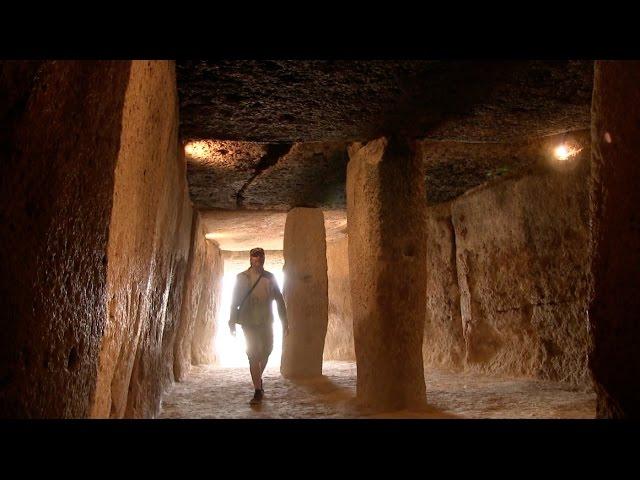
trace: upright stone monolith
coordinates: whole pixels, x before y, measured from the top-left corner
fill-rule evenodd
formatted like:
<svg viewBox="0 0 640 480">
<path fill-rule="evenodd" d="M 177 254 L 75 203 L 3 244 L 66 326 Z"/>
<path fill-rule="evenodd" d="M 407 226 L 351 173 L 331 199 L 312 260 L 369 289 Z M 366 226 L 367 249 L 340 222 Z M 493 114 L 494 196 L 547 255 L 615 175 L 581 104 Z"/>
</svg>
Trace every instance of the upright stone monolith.
<svg viewBox="0 0 640 480">
<path fill-rule="evenodd" d="M 380 138 L 363 145 L 354 143 L 349 149 L 350 160 L 347 172 L 347 203 L 349 264 L 357 371 L 357 395 L 359 400 L 376 409 L 402 409 L 422 406 L 426 398 L 422 354 L 426 293 L 425 223 L 426 203 L 423 164 L 411 142 L 393 138 Z"/>
<path fill-rule="evenodd" d="M 639 418 L 640 414 L 640 323 L 640 202 L 640 61 L 596 61 L 592 107 L 592 173 L 591 196 L 593 242 L 592 249 L 593 296 L 589 311 L 592 351 L 588 357 L 597 395 L 597 416 L 612 418 Z"/>
<path fill-rule="evenodd" d="M 314 377 L 322 374 L 322 359 L 328 320 L 328 289 L 325 228 L 322 210 L 315 208 L 294 208 L 287 215 L 284 236 L 284 295 L 290 332 L 283 340 L 283 348 L 281 364 L 281 373 L 286 377 Z"/>
</svg>

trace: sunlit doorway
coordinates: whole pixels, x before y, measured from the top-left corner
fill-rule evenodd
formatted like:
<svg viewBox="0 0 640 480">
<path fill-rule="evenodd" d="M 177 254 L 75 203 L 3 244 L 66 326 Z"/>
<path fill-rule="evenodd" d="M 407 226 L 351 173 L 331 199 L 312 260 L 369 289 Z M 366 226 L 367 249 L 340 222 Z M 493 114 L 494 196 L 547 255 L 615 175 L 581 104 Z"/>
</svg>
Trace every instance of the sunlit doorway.
<svg viewBox="0 0 640 480">
<path fill-rule="evenodd" d="M 235 285 L 237 272 L 230 272 L 223 275 L 222 300 L 217 322 L 214 346 L 217 358 L 217 365 L 221 367 L 233 367 L 248 366 L 245 339 L 240 325 L 236 327 L 236 338 L 231 335 L 228 327 L 233 289 Z M 274 339 L 273 350 L 268 362 L 268 367 L 280 366 L 282 347 L 282 327 L 274 300 L 272 306 L 274 321 L 273 327 Z M 283 272 L 278 270 L 272 271 L 282 292 L 284 278 Z"/>
</svg>

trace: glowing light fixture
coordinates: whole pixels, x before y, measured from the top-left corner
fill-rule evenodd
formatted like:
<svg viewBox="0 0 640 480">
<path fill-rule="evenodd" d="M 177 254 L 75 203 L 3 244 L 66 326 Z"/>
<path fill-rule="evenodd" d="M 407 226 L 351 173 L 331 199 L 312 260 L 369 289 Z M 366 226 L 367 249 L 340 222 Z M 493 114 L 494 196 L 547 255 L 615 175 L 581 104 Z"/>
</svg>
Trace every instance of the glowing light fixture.
<svg viewBox="0 0 640 480">
<path fill-rule="evenodd" d="M 582 150 L 572 146 L 566 144 L 562 144 L 557 146 L 554 150 L 554 156 L 559 160 L 565 161 L 572 157 L 576 155 Z"/>
</svg>

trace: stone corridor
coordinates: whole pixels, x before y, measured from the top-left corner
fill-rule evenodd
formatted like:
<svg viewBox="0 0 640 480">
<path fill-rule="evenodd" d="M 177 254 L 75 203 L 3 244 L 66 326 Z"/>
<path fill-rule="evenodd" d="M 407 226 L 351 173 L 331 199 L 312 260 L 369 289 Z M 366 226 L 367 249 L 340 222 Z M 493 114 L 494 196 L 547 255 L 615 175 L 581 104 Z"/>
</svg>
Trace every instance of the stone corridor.
<svg viewBox="0 0 640 480">
<path fill-rule="evenodd" d="M 268 366 L 264 376 L 265 396 L 262 405 L 253 408 L 249 405 L 252 389 L 247 368 L 219 368 L 208 366 L 194 366 L 185 381 L 173 385 L 163 398 L 160 419 L 192 418 L 199 419 L 279 418 L 302 419 L 349 418 L 435 418 L 552 419 L 586 419 L 595 417 L 595 395 L 591 390 L 575 389 L 562 383 L 537 380 L 489 377 L 468 373 L 453 373 L 431 370 L 426 373 L 426 384 L 429 408 L 421 412 L 399 411 L 373 415 L 355 404 L 356 367 L 354 362 L 324 362 L 323 376 L 315 380 L 291 381 L 282 377 L 277 366 Z"/>
<path fill-rule="evenodd" d="M 575 59 L 224 59 L 112 60 L 0 60 L 0 311 L 0 419 L 305 418 L 640 419 L 640 213 L 640 88 L 640 61 Z M 254 307 L 262 322 L 271 321 L 267 303 L 282 293 L 277 314 L 286 332 L 266 374 L 266 396 L 260 408 L 249 408 L 253 391 L 243 349 L 227 362 L 222 333 Z M 265 252 L 251 272 L 275 274 L 279 293 L 267 274 L 257 278 L 258 290 L 231 293 L 236 275 L 250 267 L 250 251 L 258 246 Z"/>
</svg>

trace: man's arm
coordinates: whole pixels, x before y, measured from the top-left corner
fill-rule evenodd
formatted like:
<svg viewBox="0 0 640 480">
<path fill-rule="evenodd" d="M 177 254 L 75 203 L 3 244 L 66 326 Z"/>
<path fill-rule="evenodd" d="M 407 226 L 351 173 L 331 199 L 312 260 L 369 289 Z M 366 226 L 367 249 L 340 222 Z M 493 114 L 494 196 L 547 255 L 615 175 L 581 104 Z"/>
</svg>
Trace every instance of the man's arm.
<svg viewBox="0 0 640 480">
<path fill-rule="evenodd" d="M 286 307 L 283 297 L 276 280 L 274 275 L 271 280 L 272 282 L 273 295 L 277 305 L 278 314 L 281 321 L 284 334 L 287 335 L 289 331 L 288 327 L 288 323 Z"/>
<path fill-rule="evenodd" d="M 230 312 L 229 327 L 232 335 L 235 335 L 235 325 L 237 322 L 239 313 L 236 307 L 241 300 L 240 294 L 243 290 L 243 286 L 241 284 L 243 279 L 243 275 L 239 275 L 236 277 L 236 281 L 233 292 L 231 305 Z"/>
</svg>

